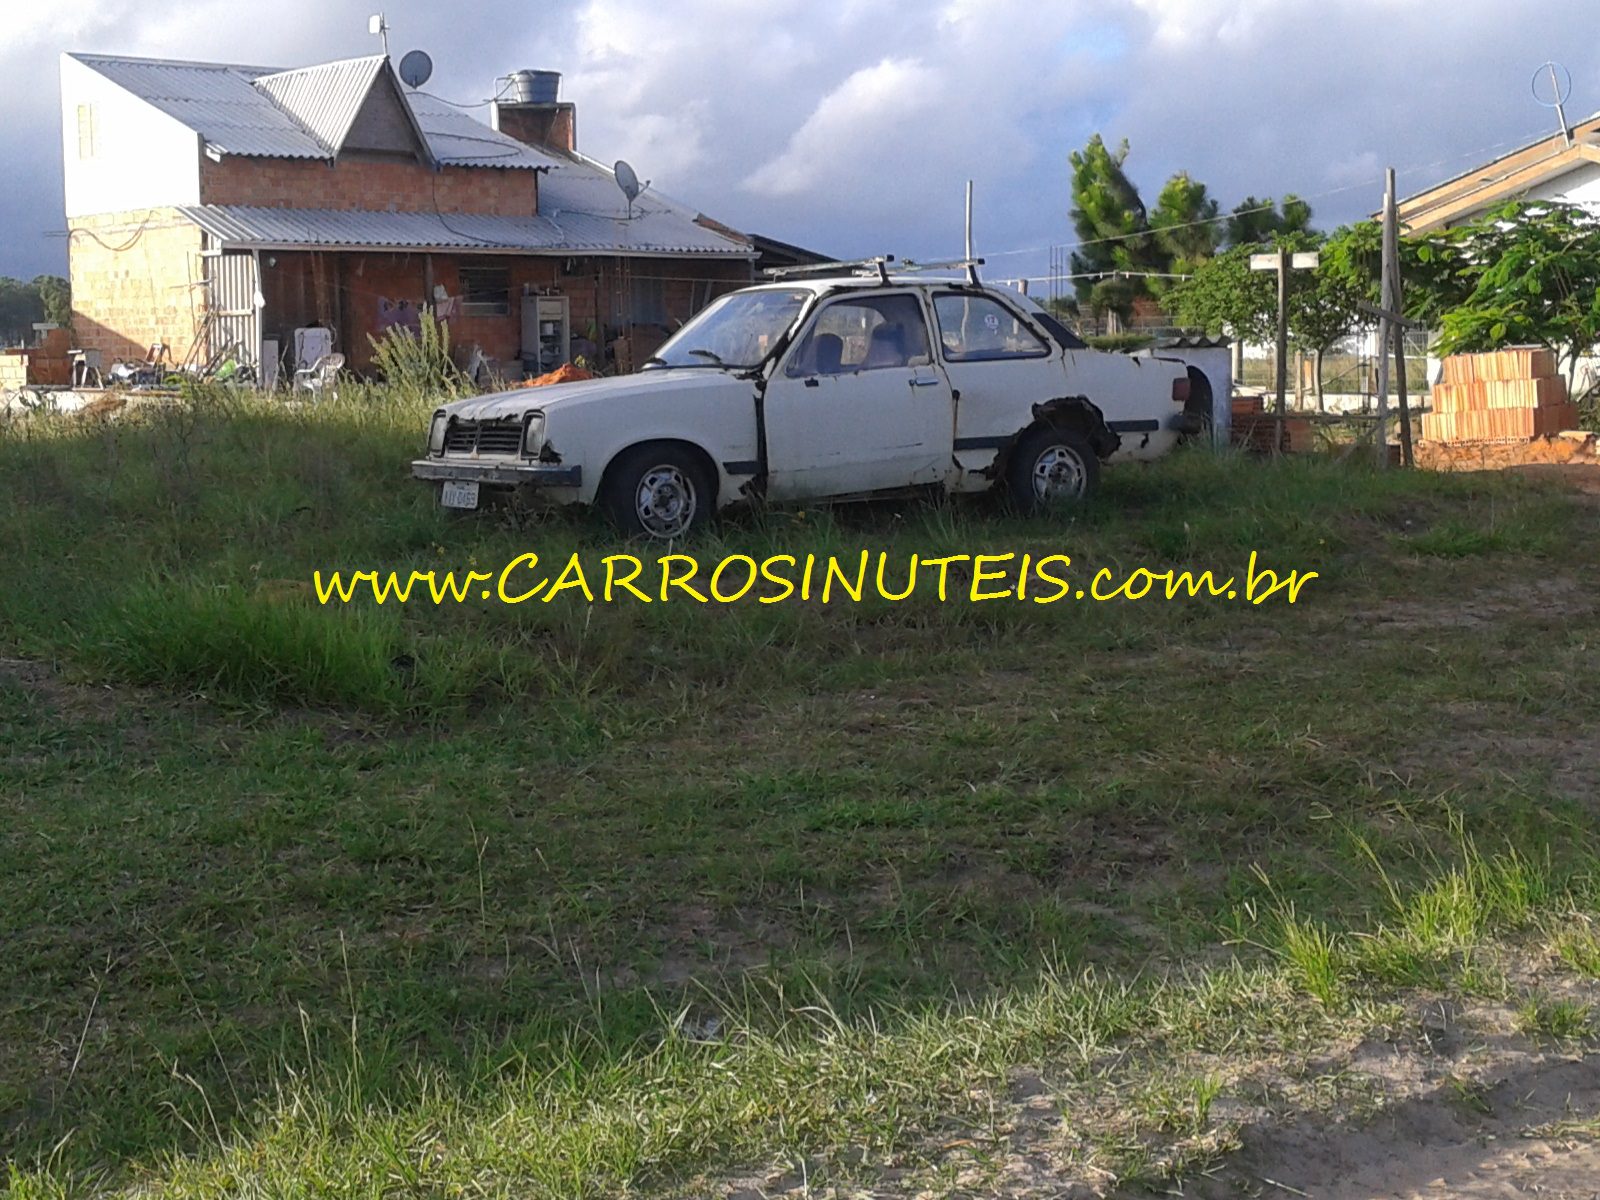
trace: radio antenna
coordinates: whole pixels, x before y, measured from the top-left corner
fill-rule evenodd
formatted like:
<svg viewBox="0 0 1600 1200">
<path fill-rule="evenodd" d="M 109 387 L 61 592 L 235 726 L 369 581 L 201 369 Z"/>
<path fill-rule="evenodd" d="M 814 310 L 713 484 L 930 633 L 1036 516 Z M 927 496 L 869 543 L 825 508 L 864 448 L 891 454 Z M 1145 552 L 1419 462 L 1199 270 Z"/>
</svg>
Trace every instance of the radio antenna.
<svg viewBox="0 0 1600 1200">
<path fill-rule="evenodd" d="M 1530 82 L 1530 88 L 1536 101 L 1542 106 L 1554 109 L 1557 115 L 1562 136 L 1569 147 L 1574 143 L 1573 133 L 1568 124 L 1564 109 L 1564 103 L 1571 96 L 1572 80 L 1570 72 L 1560 63 L 1548 61 L 1534 72 Z M 1549 90 L 1548 98 L 1543 94 L 1541 86 L 1547 82 Z"/>
</svg>

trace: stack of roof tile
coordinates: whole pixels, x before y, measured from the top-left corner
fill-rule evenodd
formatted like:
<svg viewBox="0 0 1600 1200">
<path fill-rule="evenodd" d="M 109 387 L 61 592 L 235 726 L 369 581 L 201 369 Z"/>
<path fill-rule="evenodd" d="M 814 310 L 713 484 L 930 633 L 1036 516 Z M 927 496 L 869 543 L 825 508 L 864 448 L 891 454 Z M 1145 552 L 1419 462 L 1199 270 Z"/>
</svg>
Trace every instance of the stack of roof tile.
<svg viewBox="0 0 1600 1200">
<path fill-rule="evenodd" d="M 1431 390 L 1431 411 L 1422 417 L 1424 440 L 1444 442 L 1523 440 L 1550 435 L 1577 426 L 1576 408 L 1569 402 L 1565 382 L 1557 373 L 1555 353 L 1541 348 L 1519 348 L 1489 353 L 1453 356 L 1444 360 L 1442 381 Z"/>
</svg>

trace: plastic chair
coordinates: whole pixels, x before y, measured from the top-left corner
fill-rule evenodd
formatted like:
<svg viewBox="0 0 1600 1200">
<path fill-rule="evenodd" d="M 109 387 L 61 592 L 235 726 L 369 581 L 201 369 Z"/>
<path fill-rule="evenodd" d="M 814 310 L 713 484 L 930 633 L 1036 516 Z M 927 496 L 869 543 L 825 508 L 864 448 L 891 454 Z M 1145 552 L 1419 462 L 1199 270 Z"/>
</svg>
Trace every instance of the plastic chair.
<svg viewBox="0 0 1600 1200">
<path fill-rule="evenodd" d="M 311 366 L 297 370 L 294 376 L 294 390 L 311 392 L 318 400 L 326 393 L 337 396 L 336 387 L 338 374 L 345 366 L 345 356 L 341 353 L 330 353 L 322 356 Z"/>
</svg>

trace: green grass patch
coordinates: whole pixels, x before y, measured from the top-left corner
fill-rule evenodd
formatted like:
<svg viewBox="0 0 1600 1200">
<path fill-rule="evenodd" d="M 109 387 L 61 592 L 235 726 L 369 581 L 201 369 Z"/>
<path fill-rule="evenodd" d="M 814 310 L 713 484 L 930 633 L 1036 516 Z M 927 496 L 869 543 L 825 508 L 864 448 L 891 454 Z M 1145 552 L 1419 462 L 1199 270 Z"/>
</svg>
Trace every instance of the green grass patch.
<svg viewBox="0 0 1600 1200">
<path fill-rule="evenodd" d="M 1497 956 L 1507 944 L 1543 937 L 1572 971 L 1596 974 L 1584 722 L 1600 701 L 1577 611 L 1597 562 L 1594 509 L 1517 478 L 1429 476 L 1305 458 L 1266 462 L 1200 452 L 1108 470 L 1102 498 L 1075 514 L 1023 521 L 984 499 L 735 513 L 686 549 L 708 563 L 721 555 L 1069 553 L 1075 569 L 1243 571 L 1248 561 L 1319 573 L 1298 603 L 941 604 L 925 591 L 903 604 L 661 605 L 318 605 L 308 592 L 314 569 L 454 569 L 622 549 L 585 515 L 445 514 L 406 476 L 429 406 L 355 391 L 311 409 L 206 395 L 110 423 L 27 421 L 0 431 L 8 585 L 0 595 L 0 853 L 0 1143 L 17 1197 L 141 1190 L 145 1195 L 438 1193 L 559 1196 L 708 1192 L 725 1171 L 801 1161 L 816 1185 L 912 1159 L 956 1127 L 986 1145 L 1015 1071 L 1039 1072 L 1084 1114 L 1131 1096 L 1138 1124 L 1095 1123 L 1082 1152 L 1121 1178 L 1161 1179 L 1222 1146 L 1213 1102 L 1252 1061 L 1349 1034 L 1403 988 L 1503 988 Z M 1574 1022 L 1546 1012 L 1527 1027 L 1550 1036 Z"/>
</svg>

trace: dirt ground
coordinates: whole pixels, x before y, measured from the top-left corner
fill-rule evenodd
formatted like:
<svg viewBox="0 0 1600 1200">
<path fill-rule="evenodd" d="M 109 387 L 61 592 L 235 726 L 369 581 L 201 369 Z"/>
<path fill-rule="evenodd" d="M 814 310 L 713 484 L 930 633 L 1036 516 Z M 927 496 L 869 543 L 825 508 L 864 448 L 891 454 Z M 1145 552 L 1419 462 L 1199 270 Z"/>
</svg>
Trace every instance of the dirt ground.
<svg viewBox="0 0 1600 1200">
<path fill-rule="evenodd" d="M 1379 1112 L 1337 1119 L 1305 1118 L 1280 1124 L 1269 1118 L 1240 1128 L 1241 1148 L 1210 1173 L 1174 1187 L 1170 1193 L 1212 1200 L 1244 1196 L 1303 1196 L 1323 1200 L 1425 1200 L 1539 1197 L 1551 1200 L 1595 1200 L 1600 1191 L 1600 1055 L 1541 1046 L 1496 1031 L 1504 1016 L 1489 1010 L 1457 1012 L 1444 1005 L 1432 1014 L 1437 1024 L 1431 1036 L 1413 1045 L 1365 1044 L 1352 1059 L 1348 1069 L 1380 1085 Z"/>
</svg>

